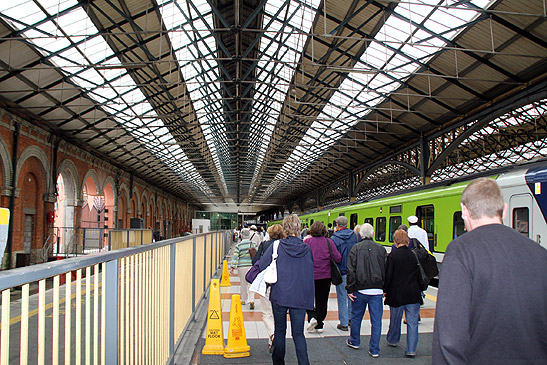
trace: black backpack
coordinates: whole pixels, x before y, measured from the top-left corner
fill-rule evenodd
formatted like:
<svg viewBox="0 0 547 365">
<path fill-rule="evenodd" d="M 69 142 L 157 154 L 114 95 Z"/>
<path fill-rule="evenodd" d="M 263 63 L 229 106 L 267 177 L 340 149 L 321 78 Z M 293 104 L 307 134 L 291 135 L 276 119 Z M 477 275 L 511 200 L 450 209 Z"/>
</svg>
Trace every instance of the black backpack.
<svg viewBox="0 0 547 365">
<path fill-rule="evenodd" d="M 418 240 L 415 240 L 415 246 L 412 250 L 416 255 L 428 279 L 430 280 L 439 274 L 437 262 L 435 256 L 428 251 Z"/>
</svg>

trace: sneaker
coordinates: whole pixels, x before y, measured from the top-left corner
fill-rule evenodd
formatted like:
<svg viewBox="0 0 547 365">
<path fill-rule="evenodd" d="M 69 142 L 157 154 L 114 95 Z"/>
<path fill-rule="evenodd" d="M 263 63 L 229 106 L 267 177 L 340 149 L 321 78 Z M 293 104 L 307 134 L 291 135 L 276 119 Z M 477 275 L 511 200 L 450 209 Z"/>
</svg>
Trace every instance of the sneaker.
<svg viewBox="0 0 547 365">
<path fill-rule="evenodd" d="M 308 332 L 313 332 L 313 331 L 317 325 L 317 321 L 316 318 L 312 318 L 308 324 L 307 329 Z"/>
<path fill-rule="evenodd" d="M 388 346 L 393 347 L 397 347 L 398 345 L 399 344 L 394 344 L 387 342 Z"/>
<path fill-rule="evenodd" d="M 411 358 L 415 358 L 416 354 L 417 353 L 406 353 L 405 351 L 405 357 Z"/>
<path fill-rule="evenodd" d="M 369 350 L 368 352 L 370 356 L 374 358 L 378 358 L 379 356 L 379 354 L 374 354 Z"/>
<path fill-rule="evenodd" d="M 319 333 L 323 333 L 324 329 L 322 328 L 316 328 L 316 332 Z"/>
<path fill-rule="evenodd" d="M 337 329 L 344 331 L 348 331 L 348 326 L 344 326 L 340 324 L 338 324 L 337 327 Z"/>
<path fill-rule="evenodd" d="M 352 344 L 348 338 L 346 342 L 346 343 L 348 347 L 355 349 L 359 349 L 359 346 L 355 345 Z"/>
<path fill-rule="evenodd" d="M 255 307 L 254 302 L 250 302 L 249 305 L 250 305 L 250 309 L 253 310 Z"/>
</svg>

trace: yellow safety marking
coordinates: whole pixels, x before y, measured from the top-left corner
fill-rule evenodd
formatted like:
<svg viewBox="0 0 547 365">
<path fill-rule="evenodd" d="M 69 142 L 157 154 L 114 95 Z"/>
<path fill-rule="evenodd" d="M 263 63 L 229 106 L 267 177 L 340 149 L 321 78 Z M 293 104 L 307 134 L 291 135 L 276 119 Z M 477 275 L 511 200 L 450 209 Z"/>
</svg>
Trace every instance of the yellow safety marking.
<svg viewBox="0 0 547 365">
<path fill-rule="evenodd" d="M 21 315 L 20 315 L 10 319 L 10 325 L 17 323 L 21 320 Z M 35 309 L 31 311 L 29 311 L 28 315 L 29 319 L 35 315 L 39 312 L 39 309 Z M 53 307 L 53 303 L 47 303 L 44 310 L 46 311 L 52 308 Z M 66 300 L 64 297 L 59 300 L 59 304 L 63 304 Z M 71 294 L 71 300 L 75 298 L 77 294 L 73 294 L 72 296 Z M 82 292 L 82 295 L 86 293 L 86 292 L 85 288 Z M 99 286 L 100 287 L 102 286 L 102 282 Z M 77 285 L 74 283 L 72 283 L 72 285 Z M 1 329 L 1 322 L 0 324 L 0 331 Z M 50 316 L 47 317 L 51 317 L 51 314 Z"/>
<path fill-rule="evenodd" d="M 437 301 L 437 297 L 426 293 L 426 299 L 428 299 L 436 302 Z"/>
</svg>

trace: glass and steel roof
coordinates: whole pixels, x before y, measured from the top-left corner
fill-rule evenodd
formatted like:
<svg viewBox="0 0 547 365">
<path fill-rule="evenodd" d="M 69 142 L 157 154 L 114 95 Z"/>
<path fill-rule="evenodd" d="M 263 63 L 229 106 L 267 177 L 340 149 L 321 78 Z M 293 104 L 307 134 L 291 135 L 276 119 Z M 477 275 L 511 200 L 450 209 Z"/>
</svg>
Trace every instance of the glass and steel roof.
<svg viewBox="0 0 547 365">
<path fill-rule="evenodd" d="M 547 32 L 543 0 L 464 1 L 428 0 L 389 1 L 309 0 L 215 0 L 86 1 L 68 0 L 14 0 L 0 3 L 0 101 L 6 110 L 23 114 L 59 136 L 144 179 L 196 203 L 251 205 L 262 207 L 287 204 L 348 176 L 362 176 L 365 171 L 422 145 L 434 144 L 441 136 L 453 134 L 478 122 L 472 116 L 502 102 L 516 110 L 541 110 L 542 93 L 534 92 L 535 97 L 522 94 L 525 89 L 543 90 L 546 72 Z M 447 155 L 429 153 L 426 159 L 413 152 L 415 163 L 410 166 L 431 176 L 445 176 L 439 171 L 428 171 L 434 167 L 447 169 L 446 164 L 433 159 Z M 511 117 L 526 125 L 530 113 L 514 113 Z M 481 123 L 495 122 L 501 115 L 487 113 Z M 467 165 L 464 155 L 458 160 L 450 159 L 452 166 Z M 462 151 L 474 142 L 462 143 Z M 527 154 L 542 154 L 529 148 Z M 517 152 L 507 141 L 505 147 Z"/>
</svg>

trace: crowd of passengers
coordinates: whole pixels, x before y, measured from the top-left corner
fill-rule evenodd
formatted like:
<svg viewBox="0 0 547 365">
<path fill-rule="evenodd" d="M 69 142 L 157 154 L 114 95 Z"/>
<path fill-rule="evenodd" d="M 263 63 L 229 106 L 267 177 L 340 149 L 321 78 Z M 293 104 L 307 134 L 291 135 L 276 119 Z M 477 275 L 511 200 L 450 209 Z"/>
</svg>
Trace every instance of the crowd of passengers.
<svg viewBox="0 0 547 365">
<path fill-rule="evenodd" d="M 279 224 L 269 227 L 265 236 L 254 226 L 242 229 L 231 260 L 232 273 L 237 269 L 241 282 L 241 301 L 254 309 L 253 296 L 245 276 L 255 263 L 262 274 L 276 256 L 277 282 L 265 286 L 260 299 L 260 306 L 269 336 L 268 343 L 274 364 L 284 364 L 287 312 L 291 321 L 291 332 L 299 364 L 309 364 L 304 331 L 322 333 L 327 312 L 327 305 L 333 274 L 331 261 L 335 261 L 343 281 L 336 286 L 339 322 L 337 328 L 350 334 L 345 344 L 352 349 L 359 349 L 361 324 L 368 305 L 372 330 L 367 352 L 374 358 L 379 357 L 384 302 L 390 309 L 390 321 L 386 341 L 388 346 L 398 347 L 401 337 L 401 324 L 404 311 L 407 330 L 405 356 L 411 358 L 416 356 L 420 307 L 425 296 L 421 290 L 417 258 L 409 247 L 421 244 L 429 250 L 427 234 L 419 225 L 417 216 L 408 217 L 409 227 L 402 224 L 393 236 L 394 244 L 389 255 L 384 247 L 375 242 L 373 226 L 367 223 L 350 230 L 346 216 L 336 217 L 334 230 L 318 220 L 302 230 L 299 217 L 292 213 Z M 474 231 L 458 238 L 450 244 L 443 261 L 443 272 L 454 272 L 440 279 L 433 343 L 433 363 L 484 363 L 494 359 L 496 363 L 541 363 L 547 363 L 547 343 L 541 335 L 547 326 L 546 312 L 536 313 L 533 308 L 547 308 L 547 250 L 502 223 L 503 199 L 496 183 L 490 179 L 479 179 L 477 183 L 471 183 L 462 196 L 462 209 L 467 231 Z M 504 279 L 517 280 L 521 283 L 518 296 L 504 295 L 501 289 L 491 292 L 483 288 L 505 284 Z M 477 269 L 476 262 L 495 256 L 487 270 Z M 490 298 L 485 299 L 479 291 L 472 296 L 474 286 L 487 291 Z M 469 242 L 487 250 L 468 250 Z M 522 261 L 525 256 L 526 264 L 515 265 L 506 263 L 512 260 Z M 487 275 L 488 271 L 502 270 L 503 275 Z M 496 255 L 500 246 L 507 255 Z M 510 326 L 495 323 L 503 318 Z M 498 304 L 515 302 L 513 307 Z M 255 288 L 265 283 L 252 282 Z M 255 281 L 264 280 L 260 274 Z"/>
<path fill-rule="evenodd" d="M 414 255 L 407 249 L 410 241 L 406 226 L 402 225 L 394 235 L 395 247 L 401 249 L 397 255 L 393 253 L 388 256 L 384 248 L 372 240 L 374 233 L 373 227 L 367 223 L 351 231 L 347 226 L 349 221 L 344 215 L 335 219 L 336 227 L 327 229 L 322 221 L 314 222 L 311 227 L 302 229 L 299 217 L 294 213 L 283 220 L 283 226 L 278 224 L 270 226 L 264 236 L 256 226 L 242 229 L 239 233 L 241 239 L 235 248 L 231 263 L 232 273 L 237 272 L 241 283 L 240 288 L 242 305 L 249 304 L 250 309 L 254 309 L 254 293 L 250 292 L 250 284 L 244 278 L 258 258 L 261 271 L 271 263 L 274 241 L 279 240 L 277 264 L 278 276 L 277 283 L 268 286 L 264 296 L 260 296 L 260 306 L 263 316 L 263 320 L 269 335 L 268 343 L 274 363 L 283 363 L 285 351 L 286 316 L 288 312 L 291 319 L 292 335 L 299 363 L 308 364 L 304 327 L 307 313 L 306 331 L 322 333 L 327 312 L 327 306 L 331 283 L 331 258 L 338 265 L 342 280 L 342 284 L 336 285 L 339 321 L 337 328 L 343 331 L 350 331 L 350 338 L 346 341 L 349 348 L 358 349 L 360 345 L 361 320 L 368 304 L 372 327 L 372 334 L 368 353 L 373 357 L 379 357 L 383 299 L 391 308 L 391 321 L 387 345 L 397 347 L 400 339 L 402 315 L 405 310 L 408 335 L 406 356 L 414 358 L 418 341 L 418 317 L 423 298 L 420 291 Z M 408 219 L 415 225 L 419 219 L 413 216 Z M 256 247 L 256 253 L 250 253 L 252 247 Z"/>
</svg>

